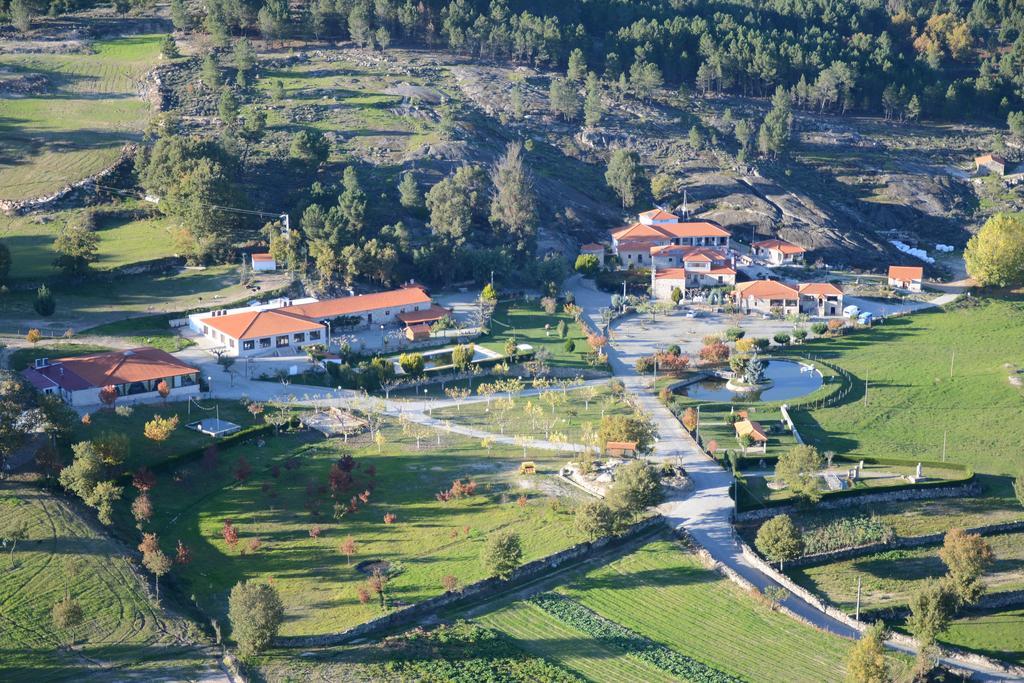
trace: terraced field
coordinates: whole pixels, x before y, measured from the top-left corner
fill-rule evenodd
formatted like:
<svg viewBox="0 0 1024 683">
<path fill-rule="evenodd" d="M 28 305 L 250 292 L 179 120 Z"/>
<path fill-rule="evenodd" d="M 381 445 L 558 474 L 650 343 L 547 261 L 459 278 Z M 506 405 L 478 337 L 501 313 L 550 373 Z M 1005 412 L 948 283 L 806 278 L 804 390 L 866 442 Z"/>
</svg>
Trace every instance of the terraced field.
<svg viewBox="0 0 1024 683">
<path fill-rule="evenodd" d="M 24 519 L 28 524 L 28 540 L 20 542 L 10 559 L 4 552 L 0 586 L 0 681 L 108 680 L 118 678 L 181 680 L 214 673 L 208 653 L 192 644 L 190 623 L 164 615 L 146 595 L 145 587 L 118 546 L 91 528 L 75 511 L 59 499 L 20 483 L 6 482 L 0 485 L 0 519 L 5 524 Z M 54 603 L 64 597 L 66 589 L 82 604 L 85 622 L 69 632 L 58 632 L 54 628 L 49 614 Z M 74 652 L 65 648 L 73 642 Z"/>
<path fill-rule="evenodd" d="M 9 78 L 32 75 L 45 77 L 46 84 L 31 96 L 0 99 L 0 136 L 4 138 L 6 153 L 0 160 L 0 199 L 23 199 L 46 194 L 99 171 L 108 166 L 116 159 L 125 143 L 138 138 L 149 116 L 150 106 L 138 96 L 143 75 L 158 60 L 160 35 L 144 35 L 95 42 L 91 53 L 57 54 L 38 53 L 0 55 L 0 71 Z"/>
<path fill-rule="evenodd" d="M 701 566 L 697 558 L 670 541 L 657 541 L 556 591 L 571 598 L 599 615 L 727 675 L 758 681 L 816 681 L 840 679 L 850 642 L 807 627 L 771 609 L 758 598 L 750 597 L 718 574 Z M 667 672 L 646 670 L 653 665 L 628 655 L 612 643 L 592 638 L 529 603 L 517 603 L 479 618 L 481 622 L 512 635 L 519 646 L 595 680 L 660 680 Z M 906 665 L 900 660 L 893 660 L 898 671 Z"/>
</svg>

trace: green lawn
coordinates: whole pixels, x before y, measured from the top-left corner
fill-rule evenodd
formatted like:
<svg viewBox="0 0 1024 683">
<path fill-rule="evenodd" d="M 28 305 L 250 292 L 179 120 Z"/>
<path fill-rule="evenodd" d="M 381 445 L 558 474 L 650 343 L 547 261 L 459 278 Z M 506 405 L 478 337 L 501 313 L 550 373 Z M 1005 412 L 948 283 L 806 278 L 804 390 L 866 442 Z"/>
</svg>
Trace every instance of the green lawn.
<svg viewBox="0 0 1024 683">
<path fill-rule="evenodd" d="M 1024 608 L 962 617 L 954 620 L 949 629 L 940 638 L 941 642 L 958 647 L 969 649 L 1001 660 L 1013 662 L 1019 665 L 1024 664 Z"/>
<path fill-rule="evenodd" d="M 175 251 L 172 233 L 173 220 L 165 217 L 141 218 L 136 219 L 126 216 L 100 217 L 96 231 L 99 241 L 97 260 L 91 267 L 101 271 L 129 264 L 173 255 Z M 10 279 L 36 281 L 59 273 L 52 263 L 57 255 L 53 248 L 53 241 L 64 224 L 75 217 L 82 210 L 67 210 L 49 214 L 53 219 L 45 223 L 39 221 L 37 216 L 0 216 L 0 241 L 10 249 L 12 257 Z M 129 209 L 135 207 L 133 202 L 117 203 L 118 208 Z"/>
<path fill-rule="evenodd" d="M 384 560 L 402 567 L 388 588 L 394 604 L 411 603 L 442 592 L 442 577 L 450 573 L 466 584 L 485 577 L 478 555 L 486 537 L 496 529 L 511 528 L 521 534 L 525 561 L 545 556 L 583 540 L 573 528 L 572 501 L 552 505 L 556 491 L 574 497 L 573 491 L 560 489 L 551 477 L 562 461 L 546 451 L 527 454 L 539 467 L 537 476 L 519 477 L 517 468 L 524 455 L 520 448 L 495 446 L 490 455 L 474 441 L 442 432 L 440 445 L 434 432 L 429 430 L 418 451 L 415 438 L 396 424 L 388 424 L 380 453 L 376 445 L 310 440 L 309 435 L 285 435 L 269 438 L 265 446 L 246 445 L 223 450 L 216 466 L 198 461 L 162 478 L 152 494 L 156 514 L 151 524 L 169 553 L 179 538 L 192 548 L 194 561 L 176 574 L 184 595 L 195 595 L 200 608 L 224 622 L 227 592 L 242 578 L 271 578 L 281 593 L 287 616 L 282 632 L 288 635 L 336 632 L 382 614 L 375 601 L 363 606 L 356 597 L 366 578 L 354 567 L 361 560 Z M 355 483 L 332 496 L 328 476 L 331 466 L 347 451 L 356 456 Z M 444 503 L 434 497 L 458 478 L 474 480 L 479 486 L 473 496 Z M 368 504 L 336 521 L 332 506 L 366 490 L 372 491 Z M 238 527 L 241 543 L 231 550 L 220 533 L 226 519 Z M 339 543 L 351 534 L 360 546 L 351 566 L 339 551 Z M 251 465 L 251 476 L 240 484 L 234 475 L 241 456 Z M 309 529 L 316 524 L 323 530 L 320 539 L 310 538 Z M 398 522 L 385 525 L 384 514 L 396 513 Z M 121 511 L 122 524 L 130 528 L 126 510 Z M 254 551 L 248 544 L 258 538 L 261 546 Z M 520 494 L 526 496 L 526 507 L 517 504 Z"/>
<path fill-rule="evenodd" d="M 549 315 L 542 310 L 538 302 L 504 301 L 496 305 L 490 327 L 490 334 L 478 338 L 475 343 L 502 353 L 507 339 L 514 338 L 518 344 L 530 344 L 536 352 L 543 348 L 550 354 L 549 363 L 552 367 L 570 368 L 580 370 L 591 368 L 586 359 L 590 351 L 585 335 L 572 318 L 560 310 L 555 315 Z M 565 340 L 559 337 L 556 329 L 559 321 L 565 321 L 568 331 L 567 337 L 575 342 L 575 350 L 569 353 L 564 348 Z M 545 330 L 547 324 L 551 329 Z"/>
<path fill-rule="evenodd" d="M 161 35 L 142 35 L 92 42 L 93 50 L 75 54 L 38 53 L 0 55 L 0 67 L 15 73 L 35 73 L 44 75 L 48 80 L 46 92 L 27 97 L 0 99 L 0 134 L 13 152 L 0 165 L 0 196 L 5 199 L 20 199 L 46 194 L 102 170 L 116 159 L 125 143 L 139 138 L 150 113 L 150 106 L 137 95 L 139 78 L 158 61 Z"/>
<path fill-rule="evenodd" d="M 35 359 L 42 358 L 54 359 L 64 357 L 80 356 L 109 351 L 108 347 L 90 344 L 68 343 L 43 343 L 28 347 L 16 349 L 9 353 L 7 362 L 9 370 L 20 371 L 34 364 Z"/>
<path fill-rule="evenodd" d="M 521 434 L 534 438 L 547 437 L 554 433 L 562 433 L 570 443 L 582 443 L 583 425 L 587 422 L 595 435 L 604 415 L 629 415 L 633 410 L 624 399 L 615 397 L 608 386 L 584 387 L 564 391 L 556 386 L 541 395 L 515 398 L 510 401 L 500 398 L 485 402 L 472 403 L 453 408 L 432 411 L 436 418 L 448 420 L 454 424 L 467 426 L 496 433 Z"/>
<path fill-rule="evenodd" d="M 1024 355 L 1024 305 L 1019 300 L 973 299 L 971 304 L 889 320 L 870 330 L 839 338 L 808 342 L 803 351 L 819 354 L 855 375 L 855 390 L 844 405 L 809 411 L 795 411 L 794 418 L 802 435 L 821 450 L 831 450 L 854 459 L 863 456 L 905 458 L 909 461 L 942 459 L 944 434 L 948 461 L 972 466 L 979 472 L 1014 475 L 1024 463 L 1020 453 L 1020 433 L 1008 418 L 1020 412 L 1022 390 L 1009 382 Z M 868 398 L 864 401 L 864 384 L 868 386 Z"/>
<path fill-rule="evenodd" d="M 787 572 L 800 584 L 845 610 L 852 612 L 855 606 L 858 578 L 862 580 L 861 609 L 876 609 L 906 605 L 909 596 L 928 579 L 941 577 L 947 570 L 938 555 L 938 546 L 913 549 L 888 551 L 865 557 Z M 983 578 L 989 592 L 1002 592 L 1024 588 L 1024 534 L 1016 533 L 987 537 L 996 557 L 996 561 Z"/>
<path fill-rule="evenodd" d="M 96 409 L 90 415 L 88 424 L 75 424 L 75 440 L 90 440 L 105 432 L 115 432 L 126 434 L 130 439 L 130 456 L 123 466 L 130 472 L 144 466 L 151 467 L 178 453 L 204 447 L 216 442 L 213 437 L 187 428 L 188 423 L 217 415 L 223 420 L 231 421 L 245 428 L 256 424 L 255 419 L 239 401 L 213 401 L 200 399 L 203 410 L 186 402 L 156 403 L 133 405 L 131 415 L 123 418 L 113 410 Z M 168 440 L 161 443 L 155 442 L 143 436 L 144 426 L 155 415 L 168 418 L 175 414 L 179 419 L 179 425 Z"/>
<path fill-rule="evenodd" d="M 191 624 L 163 614 L 146 593 L 144 583 L 126 557 L 124 549 L 93 529 L 65 502 L 31 486 L 9 480 L 0 484 L 0 525 L 25 520 L 28 524 L 29 539 L 18 543 L 12 561 L 6 548 L 0 560 L 0 681 L 68 681 L 125 679 L 152 680 L 192 680 L 215 663 L 194 646 L 185 645 L 176 638 L 183 636 L 190 639 Z M 55 602 L 63 598 L 66 586 L 83 607 L 85 622 L 69 632 L 57 631 L 49 614 Z M 57 647 L 71 640 L 75 642 L 75 653 Z"/>
<path fill-rule="evenodd" d="M 730 406 L 718 404 L 701 405 L 699 435 L 706 448 L 713 440 L 717 446 L 716 452 L 720 457 L 726 449 L 742 453 L 742 448 L 737 439 L 734 426 L 725 420 L 730 413 Z M 777 457 L 797 444 L 792 434 L 784 429 L 781 413 L 777 407 L 770 405 L 762 406 L 751 405 L 743 407 L 748 413 L 751 420 L 758 422 L 766 429 L 770 430 L 766 453 L 751 448 L 745 458 L 757 460 L 764 457 Z M 681 404 L 673 404 L 673 409 L 679 408 L 678 416 L 682 416 L 685 406 Z"/>
<path fill-rule="evenodd" d="M 843 664 L 851 642 L 815 630 L 777 612 L 749 596 L 719 574 L 702 566 L 696 558 L 672 541 L 656 541 L 557 590 L 602 616 L 722 672 L 757 681 L 809 681 L 838 680 L 843 675 Z M 533 605 L 519 603 L 480 618 L 481 623 L 510 632 L 525 649 L 535 645 L 537 652 L 556 662 L 589 675 L 584 666 L 595 672 L 595 680 L 660 680 L 640 669 L 602 674 L 602 666 L 617 667 L 638 662 L 613 646 L 596 641 L 554 619 Z"/>
</svg>

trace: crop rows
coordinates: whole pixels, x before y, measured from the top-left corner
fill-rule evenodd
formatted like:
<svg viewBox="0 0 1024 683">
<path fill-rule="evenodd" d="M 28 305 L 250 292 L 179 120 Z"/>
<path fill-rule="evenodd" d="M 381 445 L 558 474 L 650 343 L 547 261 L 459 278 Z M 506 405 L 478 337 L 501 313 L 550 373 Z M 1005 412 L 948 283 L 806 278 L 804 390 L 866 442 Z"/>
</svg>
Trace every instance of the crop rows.
<svg viewBox="0 0 1024 683">
<path fill-rule="evenodd" d="M 557 663 L 563 667 L 580 673 L 588 679 L 600 683 L 668 683 L 676 679 L 650 664 L 627 657 L 622 652 L 586 635 L 560 621 L 529 602 L 519 602 L 477 619 L 481 623 L 500 630 L 515 640 L 519 647 L 531 653 Z"/>
<path fill-rule="evenodd" d="M 555 593 L 546 593 L 533 597 L 531 601 L 542 609 L 564 622 L 603 642 L 625 651 L 631 656 L 651 664 L 667 672 L 698 683 L 731 683 L 743 680 L 719 671 L 687 656 L 670 649 L 601 616 L 571 599 Z"/>
</svg>

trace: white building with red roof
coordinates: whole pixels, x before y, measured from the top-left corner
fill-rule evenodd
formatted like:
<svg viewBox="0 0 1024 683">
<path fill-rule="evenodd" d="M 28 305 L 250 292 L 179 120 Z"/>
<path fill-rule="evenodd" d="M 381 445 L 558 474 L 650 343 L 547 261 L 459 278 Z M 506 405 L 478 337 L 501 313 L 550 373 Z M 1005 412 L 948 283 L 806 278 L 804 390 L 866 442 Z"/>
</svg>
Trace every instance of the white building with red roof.
<svg viewBox="0 0 1024 683">
<path fill-rule="evenodd" d="M 605 263 L 605 246 L 598 243 L 588 243 L 580 247 L 580 255 L 591 255 L 598 259 L 599 264 L 602 268 Z"/>
<path fill-rule="evenodd" d="M 652 292 L 655 298 L 663 300 L 670 300 L 674 289 L 679 288 L 685 295 L 692 290 L 735 285 L 736 273 L 731 258 L 721 251 L 705 247 L 690 247 L 679 245 L 667 245 L 651 248 L 652 272 Z"/>
<path fill-rule="evenodd" d="M 449 309 L 435 305 L 421 286 L 408 286 L 389 291 L 323 300 L 308 298 L 294 301 L 283 299 L 243 308 L 209 311 L 189 316 L 191 328 L 223 348 L 228 356 L 243 357 L 265 355 L 298 355 L 307 345 L 329 345 L 331 335 L 345 329 L 362 326 L 429 325 L 451 314 Z"/>
<path fill-rule="evenodd" d="M 781 239 L 769 239 L 751 243 L 751 251 L 753 256 L 762 260 L 771 266 L 802 264 L 804 261 L 806 249 Z"/>
<path fill-rule="evenodd" d="M 843 291 L 838 287 L 830 283 L 806 283 L 793 286 L 774 280 L 756 280 L 737 284 L 734 289 L 733 296 L 740 309 L 746 313 L 771 313 L 785 316 L 803 314 L 818 317 L 834 317 L 842 315 L 843 303 Z"/>
<path fill-rule="evenodd" d="M 100 390 L 108 386 L 114 387 L 119 398 L 137 401 L 160 398 L 157 385 L 165 381 L 171 395 L 178 396 L 199 394 L 199 370 L 179 360 L 167 352 L 151 347 L 140 347 L 127 350 L 53 359 L 39 358 L 20 374 L 41 393 L 57 395 L 68 404 L 77 407 L 101 406 Z"/>
<path fill-rule="evenodd" d="M 611 231 L 612 252 L 617 256 L 622 268 L 651 266 L 651 250 L 656 247 L 665 246 L 709 247 L 728 253 L 730 233 L 720 226 L 708 221 L 680 221 L 678 216 L 659 208 L 641 213 L 638 217 L 638 222 Z"/>
<path fill-rule="evenodd" d="M 923 277 L 923 267 L 919 266 L 890 266 L 888 270 L 888 285 L 892 288 L 914 292 L 918 292 L 922 291 Z"/>
</svg>

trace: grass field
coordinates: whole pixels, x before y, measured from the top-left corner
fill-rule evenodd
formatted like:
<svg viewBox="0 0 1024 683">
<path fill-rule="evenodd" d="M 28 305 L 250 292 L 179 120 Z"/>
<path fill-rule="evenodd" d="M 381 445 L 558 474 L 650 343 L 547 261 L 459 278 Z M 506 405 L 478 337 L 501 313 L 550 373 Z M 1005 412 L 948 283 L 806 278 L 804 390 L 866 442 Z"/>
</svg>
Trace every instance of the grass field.
<svg viewBox="0 0 1024 683">
<path fill-rule="evenodd" d="M 584 334 L 572 318 L 560 310 L 555 315 L 549 315 L 541 309 L 538 302 L 504 301 L 496 305 L 490 327 L 490 334 L 477 338 L 476 343 L 496 351 L 503 352 L 506 340 L 513 337 L 518 343 L 531 345 L 535 351 L 543 349 L 550 354 L 548 362 L 553 367 L 562 367 L 583 370 L 591 367 L 586 358 L 590 350 Z M 567 337 L 574 341 L 575 349 L 572 353 L 565 350 L 565 340 L 559 337 L 556 330 L 559 321 L 564 321 L 568 329 Z M 545 331 L 545 325 L 549 325 L 550 329 Z"/>
<path fill-rule="evenodd" d="M 909 596 L 928 579 L 941 577 L 947 570 L 938 555 L 938 547 L 888 551 L 865 557 L 813 567 L 788 571 L 795 581 L 845 610 L 851 611 L 855 608 L 858 577 L 862 582 L 861 609 L 879 609 L 906 605 Z M 1024 534 L 1017 533 L 987 537 L 997 559 L 982 579 L 990 592 L 1001 592 L 1024 588 Z"/>
<path fill-rule="evenodd" d="M 19 543 L 13 555 L 13 566 L 5 549 L 0 576 L 0 680 L 39 682 L 69 680 L 192 680 L 214 661 L 196 647 L 181 644 L 180 637 L 192 639 L 190 623 L 163 615 L 147 595 L 142 579 L 136 574 L 123 549 L 90 527 L 73 509 L 59 499 L 25 484 L 10 481 L 0 482 L 0 524 L 25 520 L 28 524 L 29 539 Z M 69 632 L 56 631 L 49 615 L 53 604 L 64 597 L 66 585 L 84 609 L 85 622 Z M 74 641 L 74 653 L 59 647 Z"/>
<path fill-rule="evenodd" d="M 134 219 L 127 216 L 110 216 L 99 219 L 96 234 L 99 238 L 98 257 L 92 268 L 102 271 L 133 263 L 170 256 L 175 253 L 171 230 L 174 220 L 164 217 L 142 218 Z M 13 280 L 42 280 L 58 273 L 53 263 L 57 255 L 53 248 L 53 241 L 63 225 L 77 214 L 77 209 L 51 213 L 52 220 L 44 223 L 35 216 L 0 216 L 0 241 L 11 250 L 12 265 L 9 277 Z M 122 208 L 130 208 L 133 204 L 125 202 L 117 205 Z"/>
<path fill-rule="evenodd" d="M 41 74 L 47 78 L 46 92 L 32 96 L 0 99 L 0 134 L 14 154 L 0 164 L 0 196 L 5 199 L 21 199 L 43 195 L 102 170 L 116 159 L 124 144 L 139 137 L 149 116 L 150 106 L 138 96 L 142 75 L 158 61 L 161 35 L 143 35 L 99 41 L 92 44 L 94 53 L 54 54 L 41 53 L 0 55 L 0 67 L 14 74 Z"/>
<path fill-rule="evenodd" d="M 699 436 L 706 447 L 711 441 L 715 441 L 717 445 L 716 453 L 720 455 L 726 450 L 742 453 L 742 448 L 737 439 L 734 426 L 724 420 L 731 411 L 729 406 L 720 404 L 701 405 Z M 792 434 L 784 429 L 779 408 L 772 406 L 754 406 L 743 407 L 749 412 L 750 419 L 760 423 L 763 428 L 772 430 L 769 434 L 766 453 L 751 448 L 745 458 L 756 460 L 766 456 L 776 457 L 793 447 L 797 443 Z"/>
<path fill-rule="evenodd" d="M 713 571 L 703 568 L 695 557 L 672 542 L 658 541 L 588 574 L 557 591 L 572 598 L 600 615 L 720 671 L 755 681 L 808 681 L 839 680 L 850 642 L 816 631 L 770 609 L 763 601 L 753 598 Z M 520 646 L 580 672 L 595 671 L 595 680 L 661 680 L 634 666 L 637 660 L 560 623 L 533 605 L 518 603 L 478 619 L 486 625 L 512 634 Z M 605 676 L 605 668 L 622 667 Z"/>
<path fill-rule="evenodd" d="M 962 617 L 954 620 L 949 629 L 940 638 L 941 642 L 975 651 L 995 658 L 1024 665 L 1024 608 Z"/>
<path fill-rule="evenodd" d="M 604 415 L 632 415 L 632 409 L 624 399 L 614 397 L 608 385 L 597 387 L 587 387 L 563 391 L 555 386 L 548 393 L 535 396 L 514 398 L 511 404 L 505 399 L 495 399 L 490 402 L 476 402 L 459 407 L 433 411 L 433 415 L 440 419 L 450 420 L 453 424 L 468 426 L 497 433 L 503 429 L 507 434 L 524 434 L 533 437 L 540 437 L 557 432 L 565 435 L 569 443 L 582 443 L 583 425 L 588 422 L 595 435 Z"/>
<path fill-rule="evenodd" d="M 233 422 L 245 428 L 256 424 L 256 420 L 239 401 L 214 401 L 199 399 L 203 409 L 192 406 L 190 411 L 188 402 L 155 403 L 134 405 L 130 416 L 122 417 L 112 410 L 97 409 L 90 413 L 90 421 L 88 425 L 80 423 L 75 424 L 75 440 L 90 440 L 105 432 L 117 432 L 127 435 L 130 440 L 130 454 L 124 465 L 127 470 L 134 471 L 143 466 L 151 467 L 178 453 L 208 446 L 216 442 L 213 437 L 187 428 L 187 423 L 217 415 L 224 420 Z M 146 438 L 143 433 L 145 423 L 152 419 L 155 414 L 164 417 L 179 416 L 179 425 L 167 441 L 159 443 Z"/>
<path fill-rule="evenodd" d="M 217 466 L 199 462 L 162 477 L 152 495 L 156 512 L 152 524 L 169 553 L 179 538 L 192 548 L 193 562 L 177 574 L 184 594 L 195 595 L 200 607 L 223 621 L 227 592 L 240 578 L 273 578 L 285 604 L 284 634 L 308 634 L 338 631 L 382 614 L 376 601 L 361 605 L 356 592 L 367 578 L 355 568 L 361 560 L 382 560 L 393 563 L 396 574 L 389 586 L 389 598 L 396 606 L 442 593 L 442 577 L 450 573 L 466 584 L 485 577 L 479 556 L 484 539 L 496 529 L 511 528 L 521 534 L 525 561 L 547 555 L 583 540 L 573 529 L 572 502 L 552 503 L 555 493 L 567 494 L 549 476 L 562 462 L 551 453 L 531 452 L 528 457 L 537 462 L 540 474 L 522 479 L 517 475 L 522 449 L 496 446 L 489 455 L 476 442 L 445 433 L 438 444 L 435 432 L 428 434 L 417 451 L 415 436 L 393 423 L 384 430 L 386 441 L 378 451 L 377 445 L 312 440 L 307 434 L 268 438 L 265 447 L 240 446 L 222 451 Z M 327 473 L 346 451 L 356 456 L 355 482 L 332 497 Z M 448 489 L 456 478 L 472 479 L 479 485 L 474 495 L 445 503 L 435 499 L 435 493 Z M 345 504 L 364 489 L 372 491 L 368 503 L 337 521 L 332 510 L 335 500 Z M 221 536 L 223 523 L 230 519 L 239 530 L 241 543 L 230 549 Z M 351 566 L 337 548 L 348 534 L 360 544 Z M 245 456 L 252 473 L 243 483 L 235 480 L 239 458 Z M 382 521 L 386 512 L 398 515 L 393 525 Z M 321 538 L 311 538 L 309 528 L 320 525 Z M 132 528 L 125 509 L 120 513 L 126 529 Z M 248 546 L 257 537 L 262 545 L 255 551 Z"/>
<path fill-rule="evenodd" d="M 1018 300 L 973 299 L 971 304 L 889 320 L 875 328 L 840 338 L 809 342 L 804 351 L 821 355 L 855 375 L 855 390 L 843 405 L 810 411 L 795 411 L 794 419 L 801 434 L 821 450 L 831 450 L 854 459 L 863 456 L 904 458 L 909 461 L 941 459 L 945 434 L 947 460 L 972 466 L 981 473 L 1015 474 L 1024 464 L 1020 451 L 1020 434 L 1006 419 L 1020 410 L 1021 389 L 1009 383 L 1024 355 L 1024 305 Z M 864 382 L 868 384 L 868 398 L 864 400 Z"/>
</svg>

